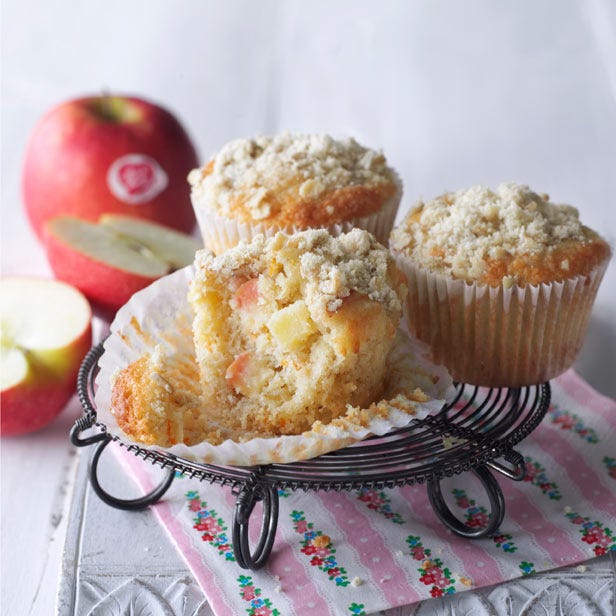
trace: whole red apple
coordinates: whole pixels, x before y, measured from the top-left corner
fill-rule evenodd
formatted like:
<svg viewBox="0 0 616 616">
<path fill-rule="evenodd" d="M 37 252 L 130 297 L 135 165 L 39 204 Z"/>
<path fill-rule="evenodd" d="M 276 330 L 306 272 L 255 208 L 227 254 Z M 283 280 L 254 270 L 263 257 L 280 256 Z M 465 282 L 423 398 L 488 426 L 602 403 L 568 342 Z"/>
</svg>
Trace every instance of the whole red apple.
<svg viewBox="0 0 616 616">
<path fill-rule="evenodd" d="M 65 102 L 50 110 L 35 127 L 26 149 L 22 181 L 24 203 L 30 221 L 39 238 L 43 238 L 43 225 L 49 218 L 65 214 L 96 222 L 103 213 L 124 214 L 153 221 L 189 233 L 196 225 L 186 178 L 189 171 L 198 165 L 197 155 L 188 135 L 176 118 L 168 111 L 153 103 L 136 97 L 110 96 L 91 96 Z"/>
</svg>

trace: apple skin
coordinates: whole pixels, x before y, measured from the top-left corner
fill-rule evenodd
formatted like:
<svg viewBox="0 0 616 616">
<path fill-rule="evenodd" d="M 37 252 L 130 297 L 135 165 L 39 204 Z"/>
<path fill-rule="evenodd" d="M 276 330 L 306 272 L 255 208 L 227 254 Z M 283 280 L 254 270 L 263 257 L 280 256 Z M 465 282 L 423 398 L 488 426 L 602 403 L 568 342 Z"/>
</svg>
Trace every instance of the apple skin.
<svg viewBox="0 0 616 616">
<path fill-rule="evenodd" d="M 96 221 L 104 213 L 124 214 L 146 219 L 189 233 L 194 229 L 195 219 L 186 178 L 189 171 L 198 166 L 197 154 L 186 131 L 172 114 L 158 105 L 140 98 L 127 96 L 90 96 L 67 101 L 51 109 L 35 126 L 27 145 L 23 167 L 22 184 L 23 199 L 30 222 L 38 237 L 42 239 L 44 222 L 55 215 L 70 214 L 86 220 Z M 111 180 L 112 165 L 136 153 L 142 162 L 128 160 L 119 173 L 114 173 L 115 183 Z M 120 176 L 128 181 L 121 191 L 113 188 Z"/>
<path fill-rule="evenodd" d="M 44 241 L 49 263 L 57 278 L 77 288 L 103 312 L 105 317 L 112 317 L 116 310 L 127 302 L 133 294 L 176 269 L 186 266 L 193 262 L 195 254 L 203 245 L 189 235 L 153 222 L 126 216 L 105 214 L 95 223 L 71 216 L 58 216 L 47 221 L 44 228 Z"/>
<path fill-rule="evenodd" d="M 112 314 L 127 302 L 133 294 L 155 281 L 161 276 L 150 277 L 120 269 L 77 251 L 47 230 L 44 238 L 48 261 L 56 277 L 61 280 L 76 287 L 89 299 L 94 302 L 108 314 Z"/>
<path fill-rule="evenodd" d="M 66 345 L 55 349 L 32 351 L 28 368 L 24 379 L 10 387 L 0 391 L 0 436 L 15 436 L 29 433 L 43 428 L 59 415 L 76 391 L 76 382 L 80 364 L 92 345 L 92 331 L 91 312 L 88 305 L 88 316 L 85 327 L 80 334 Z"/>
<path fill-rule="evenodd" d="M 5 436 L 14 436 L 34 432 L 48 425 L 64 408 L 76 391 L 76 382 L 80 364 L 92 345 L 91 328 L 88 328 L 74 343 L 57 351 L 69 369 L 63 375 L 52 375 L 45 372 L 40 373 L 31 369 L 24 381 L 0 392 L 0 403 L 2 410 L 0 418 L 0 435 Z"/>
</svg>

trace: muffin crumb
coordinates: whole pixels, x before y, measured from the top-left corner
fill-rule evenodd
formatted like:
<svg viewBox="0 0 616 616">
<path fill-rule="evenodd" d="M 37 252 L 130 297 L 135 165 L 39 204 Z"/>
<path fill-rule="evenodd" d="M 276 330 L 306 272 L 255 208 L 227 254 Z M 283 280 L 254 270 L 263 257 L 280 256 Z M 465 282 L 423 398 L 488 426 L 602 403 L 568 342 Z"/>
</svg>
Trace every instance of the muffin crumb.
<svg viewBox="0 0 616 616">
<path fill-rule="evenodd" d="M 585 565 L 578 565 L 575 570 L 581 573 L 582 573 L 586 572 L 587 568 Z"/>
<path fill-rule="evenodd" d="M 357 576 L 352 579 L 351 584 L 354 587 L 358 587 L 362 585 L 363 584 L 363 580 Z"/>
<path fill-rule="evenodd" d="M 317 548 L 326 548 L 331 542 L 331 540 L 329 536 L 324 534 L 325 535 L 320 535 L 314 538 L 312 542 L 313 546 Z"/>
</svg>

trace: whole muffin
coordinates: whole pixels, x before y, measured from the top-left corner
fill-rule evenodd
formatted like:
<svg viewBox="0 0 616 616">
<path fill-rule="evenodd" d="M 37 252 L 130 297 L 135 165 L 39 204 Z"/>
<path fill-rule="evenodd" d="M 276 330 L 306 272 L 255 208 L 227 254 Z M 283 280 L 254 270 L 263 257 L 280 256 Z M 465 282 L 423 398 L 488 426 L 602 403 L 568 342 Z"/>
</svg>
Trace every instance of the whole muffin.
<svg viewBox="0 0 616 616">
<path fill-rule="evenodd" d="M 349 405 L 363 408 L 380 399 L 385 385 L 386 363 L 402 314 L 402 304 L 406 290 L 404 279 L 389 252 L 366 231 L 357 229 L 333 238 L 326 230 L 311 230 L 289 235 L 281 232 L 268 239 L 258 235 L 250 244 L 241 244 L 217 257 L 205 250 L 196 254 L 196 274 L 189 288 L 189 299 L 195 314 L 193 330 L 197 362 L 201 376 L 204 406 L 242 430 L 278 435 L 303 433 L 317 420 L 326 423 L 345 413 Z"/>
<path fill-rule="evenodd" d="M 611 254 L 610 246 L 596 233 L 580 223 L 575 207 L 551 203 L 545 194 L 538 195 L 526 186 L 506 182 L 494 190 L 480 186 L 441 195 L 431 201 L 418 203 L 391 233 L 390 246 L 408 280 L 409 288 L 407 319 L 411 333 L 429 345 L 434 360 L 446 366 L 455 380 L 479 385 L 515 387 L 544 382 L 558 375 L 571 366 L 581 347 L 595 296 Z"/>
<path fill-rule="evenodd" d="M 191 197 L 205 245 L 217 255 L 241 241 L 249 241 L 257 234 L 272 236 L 278 231 L 293 232 L 310 228 L 326 228 L 334 234 L 356 227 L 367 229 L 385 244 L 393 225 L 401 195 L 401 181 L 380 152 L 364 147 L 351 138 L 338 140 L 326 135 L 293 135 L 287 132 L 279 135 L 234 140 L 225 145 L 203 168 L 193 170 L 188 177 L 191 188 Z"/>
</svg>

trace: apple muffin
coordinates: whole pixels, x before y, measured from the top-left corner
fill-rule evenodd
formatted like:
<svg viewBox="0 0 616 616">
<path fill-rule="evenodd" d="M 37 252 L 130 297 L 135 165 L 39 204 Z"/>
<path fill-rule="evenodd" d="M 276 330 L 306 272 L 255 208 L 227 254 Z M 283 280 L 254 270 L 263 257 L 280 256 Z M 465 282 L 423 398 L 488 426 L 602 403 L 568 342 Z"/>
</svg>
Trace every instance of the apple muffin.
<svg viewBox="0 0 616 616">
<path fill-rule="evenodd" d="M 203 168 L 193 170 L 188 177 L 191 188 L 191 197 L 206 248 L 218 254 L 244 240 L 249 242 L 257 233 L 270 237 L 279 231 L 291 232 L 313 228 L 326 228 L 334 234 L 357 227 L 370 231 L 385 244 L 397 213 L 401 193 L 401 183 L 396 173 L 388 164 L 382 153 L 363 146 L 352 138 L 336 139 L 327 135 L 294 135 L 287 132 L 279 135 L 240 139 L 227 143 Z"/>
<path fill-rule="evenodd" d="M 189 299 L 194 311 L 193 336 L 202 389 L 203 404 L 223 422 L 239 430 L 273 435 L 298 434 L 309 429 L 316 420 L 326 423 L 346 412 L 348 406 L 365 407 L 380 399 L 385 384 L 386 360 L 399 324 L 406 287 L 405 281 L 389 252 L 364 230 L 356 229 L 333 238 L 326 230 L 309 230 L 291 235 L 281 232 L 268 239 L 258 235 L 250 244 L 241 244 L 217 257 L 205 250 L 196 254 L 196 273 L 189 290 Z"/>
<path fill-rule="evenodd" d="M 609 245 L 595 232 L 581 224 L 575 207 L 551 203 L 547 195 L 534 193 L 526 186 L 506 182 L 494 190 L 481 186 L 442 195 L 430 201 L 418 203 L 391 233 L 390 246 L 408 280 L 407 320 L 411 332 L 430 346 L 433 359 L 447 367 L 455 380 L 486 386 L 520 386 L 548 381 L 570 367 L 581 347 L 594 299 L 611 253 Z"/>
</svg>

